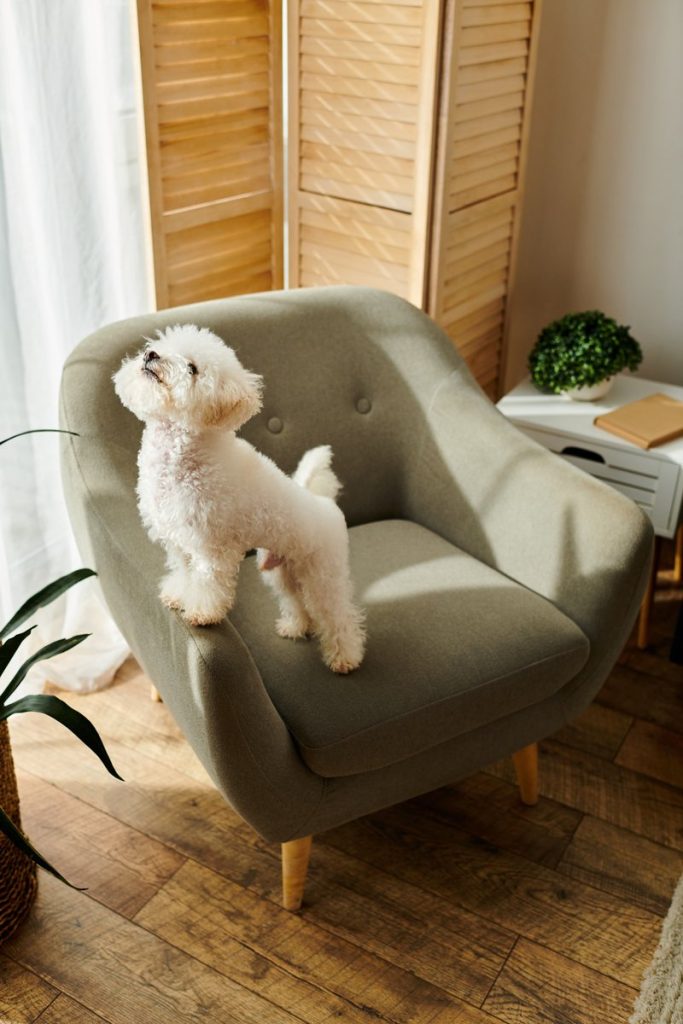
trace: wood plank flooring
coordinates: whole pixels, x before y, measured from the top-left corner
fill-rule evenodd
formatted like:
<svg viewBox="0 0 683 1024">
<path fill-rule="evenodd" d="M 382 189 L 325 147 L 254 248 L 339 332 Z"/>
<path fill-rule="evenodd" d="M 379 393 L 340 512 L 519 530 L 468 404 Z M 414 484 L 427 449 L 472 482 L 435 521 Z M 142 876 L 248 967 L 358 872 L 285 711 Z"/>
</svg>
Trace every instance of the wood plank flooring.
<svg viewBox="0 0 683 1024">
<path fill-rule="evenodd" d="M 164 707 L 150 701 L 148 683 L 132 660 L 125 665 L 112 688 L 96 695 L 67 698 L 94 721 L 126 783 L 117 783 L 59 726 L 37 715 L 17 717 L 11 725 L 25 827 L 38 847 L 84 892 L 72 890 L 42 873 L 37 904 L 18 933 L 0 952 L 0 1024 L 168 1024 L 169 1020 L 213 1024 L 320 1024 L 336 1021 L 406 1024 L 626 1024 L 683 864 L 683 670 L 666 659 L 680 593 L 663 575 L 654 610 L 652 646 L 640 653 L 630 643 L 595 703 L 578 720 L 541 745 L 541 802 L 533 809 L 520 804 L 510 763 L 501 763 L 462 782 L 316 837 L 303 915 L 290 915 L 279 907 L 279 850 L 257 837 L 219 797 Z"/>
</svg>

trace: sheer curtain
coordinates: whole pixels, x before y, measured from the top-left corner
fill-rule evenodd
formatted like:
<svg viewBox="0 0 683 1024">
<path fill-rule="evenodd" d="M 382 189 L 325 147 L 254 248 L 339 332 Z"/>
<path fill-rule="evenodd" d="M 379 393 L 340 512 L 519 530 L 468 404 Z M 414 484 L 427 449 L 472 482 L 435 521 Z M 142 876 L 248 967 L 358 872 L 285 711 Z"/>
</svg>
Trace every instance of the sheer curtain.
<svg viewBox="0 0 683 1024">
<path fill-rule="evenodd" d="M 129 0 L 0 0 L 0 415 L 0 438 L 28 428 L 58 426 L 58 384 L 64 359 L 78 341 L 104 323 L 152 308 L 146 270 L 138 150 L 133 41 Z M 59 480 L 59 435 L 37 434 L 0 447 L 0 620 L 5 621 L 25 598 L 51 580 L 82 564 L 72 538 Z M 62 686 L 87 691 L 108 684 L 128 649 L 107 613 L 96 581 L 86 581 L 41 615 L 32 650 L 58 637 L 87 631 L 93 635 L 79 647 L 34 669 L 31 688 L 38 689 L 46 678 Z"/>
</svg>

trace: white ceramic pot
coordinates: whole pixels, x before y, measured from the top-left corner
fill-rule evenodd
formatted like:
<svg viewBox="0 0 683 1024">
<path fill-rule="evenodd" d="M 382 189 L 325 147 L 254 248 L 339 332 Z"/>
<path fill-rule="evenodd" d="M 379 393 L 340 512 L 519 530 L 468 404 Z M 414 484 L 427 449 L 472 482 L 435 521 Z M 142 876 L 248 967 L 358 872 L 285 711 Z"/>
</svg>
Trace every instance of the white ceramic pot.
<svg viewBox="0 0 683 1024">
<path fill-rule="evenodd" d="M 591 386 L 577 387 L 566 391 L 565 394 L 570 398 L 577 401 L 595 401 L 603 397 L 608 393 L 612 386 L 614 378 L 609 377 Z"/>
</svg>

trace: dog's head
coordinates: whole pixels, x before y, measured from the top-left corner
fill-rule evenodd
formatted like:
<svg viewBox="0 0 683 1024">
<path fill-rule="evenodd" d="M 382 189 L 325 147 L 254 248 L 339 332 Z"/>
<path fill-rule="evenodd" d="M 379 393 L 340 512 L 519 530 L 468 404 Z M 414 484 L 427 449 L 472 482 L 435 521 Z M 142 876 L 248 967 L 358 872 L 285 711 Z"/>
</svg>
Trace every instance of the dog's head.
<svg viewBox="0 0 683 1024">
<path fill-rule="evenodd" d="M 155 419 L 177 422 L 191 429 L 214 427 L 236 430 L 260 410 L 262 378 L 244 369 L 233 350 L 207 329 L 191 325 L 177 325 L 158 332 L 155 339 L 147 339 L 147 345 L 135 357 L 125 360 L 113 378 L 116 393 L 124 405 L 144 422 Z"/>
</svg>

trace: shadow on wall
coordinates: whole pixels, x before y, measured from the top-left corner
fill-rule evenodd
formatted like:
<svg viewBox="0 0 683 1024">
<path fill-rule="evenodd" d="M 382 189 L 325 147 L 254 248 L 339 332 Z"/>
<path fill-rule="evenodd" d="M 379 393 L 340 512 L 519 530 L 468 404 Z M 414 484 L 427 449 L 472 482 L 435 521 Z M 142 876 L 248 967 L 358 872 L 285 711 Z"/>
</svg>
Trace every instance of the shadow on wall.
<svg viewBox="0 0 683 1024">
<path fill-rule="evenodd" d="M 569 3 L 547 3 L 543 11 L 516 281 L 510 307 L 509 352 L 505 388 L 510 389 L 526 373 L 526 357 L 542 326 L 566 312 L 597 307 L 631 326 L 646 350 L 641 375 L 679 383 L 683 314 L 678 300 L 680 268 L 683 263 L 683 193 L 680 184 L 683 162 L 683 70 L 677 49 L 683 30 L 683 6 L 675 0 L 601 0 L 575 0 Z"/>
<path fill-rule="evenodd" d="M 609 0 L 597 4 L 590 0 L 578 0 L 573 3 L 546 3 L 542 13 L 520 236 L 516 279 L 510 295 L 510 324 L 505 392 L 515 385 L 526 373 L 526 356 L 543 326 L 572 307 L 573 273 L 579 249 L 585 185 L 591 169 L 595 116 Z"/>
</svg>

